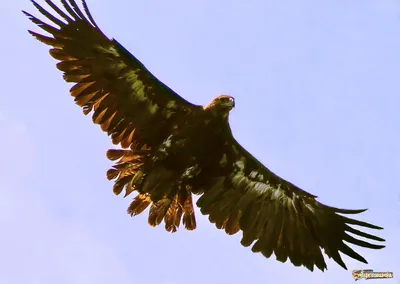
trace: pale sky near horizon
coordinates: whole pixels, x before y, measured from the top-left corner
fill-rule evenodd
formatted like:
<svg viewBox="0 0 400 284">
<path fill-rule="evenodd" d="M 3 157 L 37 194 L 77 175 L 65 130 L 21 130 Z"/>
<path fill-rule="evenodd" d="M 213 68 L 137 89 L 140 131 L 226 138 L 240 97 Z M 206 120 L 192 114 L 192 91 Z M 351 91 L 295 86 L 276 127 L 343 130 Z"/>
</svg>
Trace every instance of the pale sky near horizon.
<svg viewBox="0 0 400 284">
<path fill-rule="evenodd" d="M 369 269 L 394 272 L 394 279 L 374 280 L 374 283 L 400 283 L 400 94 L 400 2 L 395 0 L 325 0 L 210 1 L 158 0 L 111 1 L 88 0 L 89 9 L 105 34 L 116 39 L 143 62 L 154 75 L 192 103 L 205 104 L 218 94 L 226 93 L 236 97 L 236 107 L 229 118 L 236 139 L 271 170 L 309 192 L 318 196 L 320 201 L 331 206 L 352 209 L 369 208 L 358 219 L 385 227 L 383 231 L 368 231 L 386 239 L 387 247 L 381 250 L 356 249 L 369 261 L 368 265 L 343 257 L 349 270 L 345 270 L 332 261 L 327 259 L 328 270 L 323 273 L 276 261 L 274 256 L 268 259 L 240 245 L 241 233 L 229 237 L 197 212 L 198 229 L 190 233 L 181 228 L 176 234 L 165 233 L 163 225 L 153 229 L 147 225 L 147 213 L 133 218 L 125 213 L 131 199 L 112 195 L 112 182 L 106 181 L 105 172 L 113 164 L 104 157 L 106 150 L 114 147 L 107 136 L 75 105 L 68 92 L 71 85 L 64 82 L 45 46 L 27 34 L 26 29 L 40 30 L 22 14 L 21 9 L 40 16 L 29 0 L 0 1 L 2 16 L 0 24 L 2 65 L 0 70 L 2 85 L 0 107 L 0 283 L 9 284 L 119 283 L 181 284 L 266 283 L 353 283 L 351 269 Z"/>
</svg>

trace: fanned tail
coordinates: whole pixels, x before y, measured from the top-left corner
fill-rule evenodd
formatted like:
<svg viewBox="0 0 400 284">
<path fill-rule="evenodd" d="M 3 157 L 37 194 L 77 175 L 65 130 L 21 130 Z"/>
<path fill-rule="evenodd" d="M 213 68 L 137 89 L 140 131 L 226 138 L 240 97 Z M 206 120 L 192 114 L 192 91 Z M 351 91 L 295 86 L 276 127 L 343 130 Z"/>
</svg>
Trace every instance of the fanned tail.
<svg viewBox="0 0 400 284">
<path fill-rule="evenodd" d="M 116 161 L 112 168 L 107 171 L 107 178 L 115 181 L 113 188 L 113 192 L 118 195 L 125 189 L 124 198 L 134 191 L 138 192 L 128 208 L 127 212 L 132 216 L 140 214 L 150 206 L 148 221 L 151 226 L 158 226 L 164 219 L 165 225 L 165 229 L 169 232 L 176 232 L 182 220 L 184 225 L 187 230 L 194 230 L 196 227 L 196 223 L 192 199 L 192 195 L 188 186 L 177 186 L 174 184 L 171 172 L 162 167 L 154 167 L 150 172 L 146 172 L 144 168 L 150 149 L 144 146 L 139 149 L 133 147 L 129 150 L 117 149 L 111 149 L 107 151 L 107 158 L 113 161 Z"/>
</svg>

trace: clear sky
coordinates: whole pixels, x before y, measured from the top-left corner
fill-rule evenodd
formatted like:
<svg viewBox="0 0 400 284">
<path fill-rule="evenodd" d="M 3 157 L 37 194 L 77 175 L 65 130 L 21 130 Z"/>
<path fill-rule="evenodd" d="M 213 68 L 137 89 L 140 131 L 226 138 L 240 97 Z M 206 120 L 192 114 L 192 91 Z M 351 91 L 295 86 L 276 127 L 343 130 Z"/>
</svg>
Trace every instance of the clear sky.
<svg viewBox="0 0 400 284">
<path fill-rule="evenodd" d="M 158 0 L 89 0 L 88 4 L 98 24 L 109 37 L 114 37 L 136 56 L 160 79 L 185 98 L 197 104 L 205 104 L 218 94 L 226 93 L 236 97 L 236 106 L 230 118 L 233 133 L 239 142 L 274 172 L 319 197 L 320 201 L 333 206 L 352 209 L 370 208 L 358 218 L 385 227 L 378 235 L 387 240 L 387 248 L 379 250 L 358 249 L 370 262 L 367 266 L 344 256 L 349 272 L 328 260 L 328 272 L 314 272 L 253 253 L 239 244 L 241 233 L 228 237 L 198 213 L 198 229 L 192 233 L 181 229 L 175 234 L 166 233 L 163 226 L 152 228 L 147 225 L 147 214 L 132 218 L 125 213 L 131 199 L 113 195 L 111 182 L 106 181 L 105 172 L 113 164 L 105 158 L 106 149 L 113 148 L 109 138 L 74 104 L 68 92 L 71 86 L 64 82 L 45 46 L 30 36 L 25 30 L 35 26 L 19 11 L 23 9 L 39 15 L 28 0 L 0 1 L 1 66 L 0 135 L 0 284 L 135 283 L 165 284 L 282 283 L 352 283 L 351 269 L 370 269 L 395 272 L 395 280 L 377 280 L 373 283 L 400 283 L 400 25 L 400 2 L 393 0 L 289 0 L 245 1 L 223 0 L 214 1 Z"/>
</svg>

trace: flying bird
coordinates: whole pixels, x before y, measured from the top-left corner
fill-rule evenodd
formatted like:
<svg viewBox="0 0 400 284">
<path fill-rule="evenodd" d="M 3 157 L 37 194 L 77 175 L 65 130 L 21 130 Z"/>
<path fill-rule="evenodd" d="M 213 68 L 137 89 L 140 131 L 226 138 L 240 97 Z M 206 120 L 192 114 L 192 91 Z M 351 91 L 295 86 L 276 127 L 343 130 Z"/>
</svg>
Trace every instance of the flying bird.
<svg viewBox="0 0 400 284">
<path fill-rule="evenodd" d="M 70 93 L 85 115 L 91 113 L 93 122 L 102 128 L 120 148 L 107 150 L 107 157 L 115 163 L 107 172 L 107 179 L 114 180 L 113 191 L 117 195 L 124 191 L 126 197 L 133 192 L 137 193 L 128 209 L 128 213 L 133 216 L 141 213 L 150 206 L 148 221 L 151 226 L 157 226 L 164 221 L 167 232 L 175 232 L 182 223 L 188 231 L 197 228 L 192 195 L 200 195 L 196 204 L 203 215 L 208 215 L 210 221 L 230 235 L 242 230 L 241 244 L 263 254 L 267 259 L 274 253 L 278 261 L 285 262 L 289 259 L 293 265 L 306 267 L 313 272 L 314 266 L 323 271 L 327 268 L 323 253 L 347 270 L 339 252 L 361 262 L 368 262 L 344 242 L 371 249 L 380 249 L 385 246 L 370 243 L 358 237 L 381 242 L 386 240 L 355 228 L 350 225 L 373 229 L 383 228 L 345 216 L 360 213 L 366 210 L 348 210 L 327 206 L 317 201 L 316 197 L 273 173 L 240 145 L 233 136 L 229 123 L 229 113 L 235 105 L 234 97 L 222 94 L 204 106 L 192 104 L 180 96 L 150 73 L 144 65 L 117 41 L 104 35 L 89 12 L 86 2 L 82 0 L 83 10 L 72 0 L 61 0 L 64 9 L 60 9 L 51 0 L 44 0 L 54 12 L 52 14 L 34 1 L 31 2 L 50 24 L 24 11 L 31 21 L 47 33 L 46 35 L 29 30 L 30 34 L 42 43 L 51 46 L 50 55 L 58 61 L 56 66 L 63 74 L 64 81 L 73 83 Z"/>
</svg>

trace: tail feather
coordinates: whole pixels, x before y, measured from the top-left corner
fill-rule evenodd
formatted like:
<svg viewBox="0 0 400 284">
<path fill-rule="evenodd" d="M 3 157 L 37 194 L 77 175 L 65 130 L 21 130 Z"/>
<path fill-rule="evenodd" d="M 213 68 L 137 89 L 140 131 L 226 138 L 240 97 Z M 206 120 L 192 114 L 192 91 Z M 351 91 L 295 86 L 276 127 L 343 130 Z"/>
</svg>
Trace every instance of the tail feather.
<svg viewBox="0 0 400 284">
<path fill-rule="evenodd" d="M 107 151 L 107 158 L 115 162 L 112 168 L 107 171 L 107 178 L 114 181 L 113 191 L 117 196 L 125 189 L 125 197 L 135 191 L 139 192 L 137 193 L 126 212 L 132 216 L 140 214 L 150 206 L 148 221 L 149 225 L 154 226 L 158 226 L 164 219 L 166 232 L 176 232 L 181 222 L 181 220 L 187 230 L 195 230 L 196 224 L 191 191 L 187 186 L 180 186 L 175 182 L 173 173 L 160 166 L 154 167 L 148 173 L 143 169 L 146 162 L 147 150 L 140 150 L 132 148 L 131 150 L 115 149 L 111 149 Z"/>
<path fill-rule="evenodd" d="M 192 195 L 190 190 L 187 186 L 185 189 L 180 190 L 179 194 L 180 204 L 182 204 L 184 213 L 183 218 L 183 224 L 185 225 L 185 229 L 189 230 L 193 230 L 196 229 L 196 223 L 195 214 L 193 206 Z"/>
<path fill-rule="evenodd" d="M 172 201 L 172 200 L 168 198 L 164 198 L 152 204 L 150 209 L 148 221 L 149 225 L 153 226 L 154 227 L 160 224 L 164 218 L 170 205 Z"/>
<path fill-rule="evenodd" d="M 177 196 L 175 196 L 175 197 L 172 201 L 167 211 L 164 219 L 165 223 L 165 229 L 169 232 L 176 232 L 178 227 L 179 227 L 182 216 L 182 211 L 183 209 L 181 205 L 178 200 Z"/>
<path fill-rule="evenodd" d="M 132 217 L 141 213 L 152 203 L 150 198 L 149 194 L 138 194 L 131 203 L 127 211 Z"/>
</svg>

